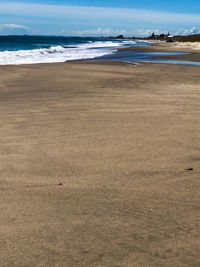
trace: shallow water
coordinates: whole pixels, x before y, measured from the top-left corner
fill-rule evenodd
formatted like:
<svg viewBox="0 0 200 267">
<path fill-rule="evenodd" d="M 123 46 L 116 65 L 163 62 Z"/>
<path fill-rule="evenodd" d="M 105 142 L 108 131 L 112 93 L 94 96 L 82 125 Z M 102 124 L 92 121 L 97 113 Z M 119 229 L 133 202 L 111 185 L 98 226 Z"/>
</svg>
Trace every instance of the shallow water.
<svg viewBox="0 0 200 267">
<path fill-rule="evenodd" d="M 97 60 L 114 60 L 131 63 L 139 63 L 137 62 L 152 63 L 170 64 L 177 65 L 185 65 L 200 66 L 200 62 L 196 61 L 192 61 L 172 59 L 168 59 L 167 56 L 185 55 L 191 53 L 175 52 L 151 52 L 147 53 L 130 50 L 131 51 L 119 51 L 111 55 L 107 55 L 100 58 Z"/>
<path fill-rule="evenodd" d="M 154 60 L 150 61 L 146 60 L 148 61 L 143 60 L 145 61 L 141 61 L 139 62 L 150 63 L 155 63 L 166 64 L 181 65 L 189 65 L 196 66 L 200 66 L 200 62 L 194 61 L 178 60 Z"/>
<path fill-rule="evenodd" d="M 168 64 L 179 65 L 185 65 L 200 66 L 200 62 L 196 61 L 192 61 L 171 59 L 167 59 L 167 56 L 180 55 L 184 55 L 189 54 L 191 53 L 168 52 L 155 52 L 151 53 L 146 53 L 146 54 L 151 56 L 155 56 L 155 58 L 153 58 L 150 60 L 142 60 L 139 62 L 154 63 Z M 164 60 L 162 56 L 166 56 L 166 58 Z M 157 59 L 157 57 L 162 57 L 159 59 Z"/>
</svg>

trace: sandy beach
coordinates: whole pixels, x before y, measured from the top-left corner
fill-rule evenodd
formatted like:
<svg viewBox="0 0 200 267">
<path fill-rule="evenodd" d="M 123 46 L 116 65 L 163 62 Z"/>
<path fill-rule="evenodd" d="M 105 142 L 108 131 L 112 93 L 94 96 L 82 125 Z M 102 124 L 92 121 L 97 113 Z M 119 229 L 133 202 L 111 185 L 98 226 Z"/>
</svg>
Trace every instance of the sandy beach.
<svg viewBox="0 0 200 267">
<path fill-rule="evenodd" d="M 200 265 L 200 133 L 200 67 L 179 65 L 149 64 L 142 63 L 137 65 L 113 62 L 71 62 L 64 63 L 9 66 L 0 66 L 0 200 L 1 204 L 0 221 L 0 262 L 2 267 L 16 266 L 23 267 L 62 267 L 90 267 L 193 266 Z"/>
</svg>

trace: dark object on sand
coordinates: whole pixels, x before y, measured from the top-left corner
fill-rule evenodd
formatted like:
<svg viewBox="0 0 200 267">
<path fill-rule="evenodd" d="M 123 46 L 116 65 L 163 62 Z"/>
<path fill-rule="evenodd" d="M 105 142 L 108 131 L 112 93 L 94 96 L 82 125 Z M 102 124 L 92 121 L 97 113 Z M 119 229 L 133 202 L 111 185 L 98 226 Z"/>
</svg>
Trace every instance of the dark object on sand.
<svg viewBox="0 0 200 267">
<path fill-rule="evenodd" d="M 171 39 L 169 39 L 165 42 L 173 42 L 173 40 Z"/>
<path fill-rule="evenodd" d="M 193 171 L 193 168 L 187 168 L 189 169 L 184 169 L 187 171 Z"/>
<path fill-rule="evenodd" d="M 63 184 L 61 183 L 57 184 L 60 186 Z"/>
</svg>

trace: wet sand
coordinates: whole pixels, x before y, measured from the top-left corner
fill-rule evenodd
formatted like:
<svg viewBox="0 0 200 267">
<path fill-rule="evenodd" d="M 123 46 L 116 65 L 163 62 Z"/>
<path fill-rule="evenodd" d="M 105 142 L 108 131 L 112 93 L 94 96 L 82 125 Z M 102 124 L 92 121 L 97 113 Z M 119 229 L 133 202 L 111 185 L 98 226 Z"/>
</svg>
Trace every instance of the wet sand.
<svg viewBox="0 0 200 267">
<path fill-rule="evenodd" d="M 200 67 L 153 64 L 144 64 L 134 65 L 112 62 L 69 63 L 14 66 L 0 66 L 0 73 L 0 200 L 1 204 L 0 221 L 0 258 L 1 266 L 26 266 L 30 267 L 41 266 L 107 267 L 140 266 L 200 266 L 200 122 Z"/>
<path fill-rule="evenodd" d="M 200 61 L 200 51 L 191 46 L 192 47 L 187 47 L 186 43 L 184 48 L 184 45 L 184 43 L 180 43 L 183 45 L 183 47 L 179 47 L 179 43 L 177 42 L 168 43 L 164 42 L 156 42 L 151 45 L 152 46 L 137 47 L 121 48 L 117 50 L 120 51 L 124 51 L 122 50 L 130 51 L 132 50 L 144 53 L 159 52 L 183 52 L 188 53 L 190 54 L 180 55 L 182 54 L 178 55 L 168 56 L 170 55 L 164 56 L 158 56 L 160 57 L 172 59 L 182 60 L 197 61 L 197 62 Z M 196 46 L 194 45 L 196 44 L 192 43 L 190 44 Z"/>
</svg>

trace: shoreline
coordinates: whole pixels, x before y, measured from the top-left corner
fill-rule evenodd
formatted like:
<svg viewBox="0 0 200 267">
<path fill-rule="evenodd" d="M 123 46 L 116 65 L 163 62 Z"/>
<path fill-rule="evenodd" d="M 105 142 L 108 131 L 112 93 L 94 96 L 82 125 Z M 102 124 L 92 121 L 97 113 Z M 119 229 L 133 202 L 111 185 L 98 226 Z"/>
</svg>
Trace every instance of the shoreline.
<svg viewBox="0 0 200 267">
<path fill-rule="evenodd" d="M 165 58 L 181 60 L 196 61 L 200 62 L 200 49 L 198 50 L 195 49 L 191 47 L 183 47 L 177 45 L 179 45 L 178 41 L 177 43 L 172 43 L 162 42 L 160 41 L 158 42 L 153 43 L 153 45 L 146 47 L 137 47 L 123 48 L 119 48 L 118 51 L 136 51 L 144 53 L 159 52 L 178 52 L 189 53 L 191 54 L 183 55 L 172 55 L 174 56 L 166 55 L 168 56 L 162 55 L 158 57 Z"/>
</svg>

